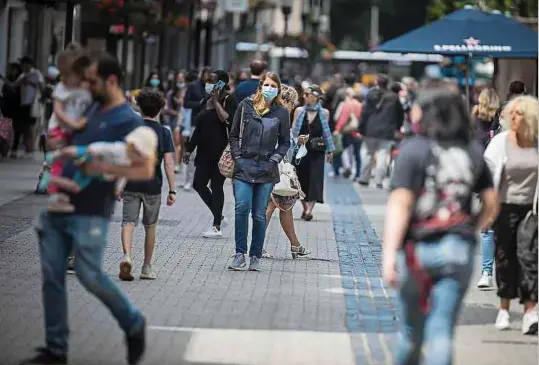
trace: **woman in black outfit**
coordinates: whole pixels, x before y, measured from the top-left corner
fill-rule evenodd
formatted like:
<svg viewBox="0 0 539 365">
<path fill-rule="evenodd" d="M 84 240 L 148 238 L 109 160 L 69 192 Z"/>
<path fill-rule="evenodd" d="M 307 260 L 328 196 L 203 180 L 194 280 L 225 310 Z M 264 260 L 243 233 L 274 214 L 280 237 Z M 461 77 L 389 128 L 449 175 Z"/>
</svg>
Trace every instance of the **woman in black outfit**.
<svg viewBox="0 0 539 365">
<path fill-rule="evenodd" d="M 219 172 L 218 163 L 220 158 L 228 143 L 228 135 L 230 128 L 230 123 L 234 116 L 237 106 L 237 102 L 233 95 L 229 93 L 229 75 L 224 71 L 218 70 L 208 75 L 204 89 L 209 96 L 202 101 L 203 108 L 196 118 L 196 127 L 187 145 L 187 151 L 183 162 L 188 163 L 192 152 L 197 149 L 195 160 L 196 171 L 194 175 L 193 188 L 212 212 L 214 218 L 212 227 L 202 235 L 206 238 L 222 238 L 221 226 L 224 218 L 222 214 L 224 203 L 224 193 L 223 186 L 226 178 Z"/>
<path fill-rule="evenodd" d="M 302 219 L 309 221 L 313 218 L 312 211 L 316 203 L 323 203 L 324 185 L 324 169 L 325 161 L 331 162 L 335 148 L 333 142 L 328 122 L 329 118 L 329 111 L 321 106 L 322 91 L 318 85 L 313 85 L 305 90 L 304 95 L 305 105 L 295 110 L 293 132 L 294 137 L 308 138 L 306 145 L 308 152 L 306 156 L 302 158 L 297 167 L 297 173 L 302 189 L 306 196 L 302 201 L 303 209 Z"/>
</svg>

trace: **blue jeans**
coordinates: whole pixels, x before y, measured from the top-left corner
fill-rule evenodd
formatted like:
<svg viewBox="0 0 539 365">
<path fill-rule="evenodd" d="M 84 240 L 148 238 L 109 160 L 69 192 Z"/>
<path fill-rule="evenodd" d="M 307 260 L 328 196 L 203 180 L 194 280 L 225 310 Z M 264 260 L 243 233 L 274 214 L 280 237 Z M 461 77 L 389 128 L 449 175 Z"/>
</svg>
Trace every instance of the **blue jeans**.
<svg viewBox="0 0 539 365">
<path fill-rule="evenodd" d="M 463 298 L 468 287 L 472 273 L 474 260 L 474 240 L 466 240 L 457 235 L 447 235 L 438 241 L 416 243 L 415 248 L 416 259 L 433 281 L 429 299 L 430 309 L 425 315 L 420 306 L 421 292 L 421 287 L 412 275 L 406 263 L 406 257 L 404 251 L 400 251 L 398 261 L 399 281 L 399 299 L 401 307 L 402 337 L 397 356 L 397 365 L 420 365 L 422 343 L 427 345 L 424 364 L 433 365 L 452 365 L 453 337 L 453 331 Z"/>
<path fill-rule="evenodd" d="M 266 209 L 274 184 L 270 183 L 260 184 L 254 184 L 235 179 L 233 183 L 235 202 L 235 231 L 236 253 L 247 254 L 248 225 L 249 212 L 251 213 L 253 222 L 251 244 L 249 252 L 250 257 L 254 256 L 258 258 L 262 257 L 263 246 L 265 238 L 266 224 Z"/>
<path fill-rule="evenodd" d="M 68 253 L 72 250 L 75 257 L 75 273 L 82 285 L 106 305 L 127 335 L 131 335 L 140 330 L 143 320 L 142 314 L 132 306 L 128 299 L 104 272 L 102 267 L 104 251 L 107 243 L 108 219 L 96 216 L 84 216 L 43 213 L 38 218 L 36 228 L 39 239 L 39 246 L 43 280 L 42 286 L 46 336 L 46 346 L 52 352 L 60 356 L 68 353 L 68 336 L 69 332 L 67 298 L 65 285 Z"/>
<path fill-rule="evenodd" d="M 359 138 L 355 138 L 351 136 L 345 135 L 343 138 L 343 153 L 349 146 L 353 146 L 353 156 L 355 161 L 356 167 L 356 174 L 355 178 L 359 178 L 361 171 L 361 153 L 360 155 L 362 140 Z M 342 166 L 342 154 L 334 156 L 333 162 L 333 166 L 336 177 L 340 175 L 340 169 Z"/>
<path fill-rule="evenodd" d="M 493 236 L 494 235 L 493 230 L 489 230 L 486 232 L 481 234 L 482 263 L 482 272 L 485 272 L 492 276 L 493 272 L 494 257 L 495 251 L 495 247 L 494 243 Z"/>
</svg>

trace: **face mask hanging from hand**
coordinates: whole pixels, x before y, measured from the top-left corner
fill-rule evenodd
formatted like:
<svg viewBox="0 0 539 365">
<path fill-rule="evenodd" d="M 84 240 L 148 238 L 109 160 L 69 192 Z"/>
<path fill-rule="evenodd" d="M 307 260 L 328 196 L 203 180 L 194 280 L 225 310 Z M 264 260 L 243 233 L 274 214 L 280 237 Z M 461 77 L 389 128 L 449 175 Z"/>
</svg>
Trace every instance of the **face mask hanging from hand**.
<svg viewBox="0 0 539 365">
<path fill-rule="evenodd" d="M 300 163 L 301 159 L 307 155 L 307 149 L 305 145 L 301 145 L 298 150 L 295 156 L 296 164 L 296 165 Z"/>
</svg>

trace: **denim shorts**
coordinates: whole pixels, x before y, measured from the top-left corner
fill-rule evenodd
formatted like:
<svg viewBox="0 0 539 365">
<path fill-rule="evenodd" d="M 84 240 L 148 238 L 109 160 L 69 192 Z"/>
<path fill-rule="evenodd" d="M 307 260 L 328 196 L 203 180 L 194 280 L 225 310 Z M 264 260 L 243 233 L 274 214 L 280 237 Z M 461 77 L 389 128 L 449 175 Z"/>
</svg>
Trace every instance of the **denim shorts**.
<svg viewBox="0 0 539 365">
<path fill-rule="evenodd" d="M 151 195 L 143 193 L 125 191 L 123 197 L 123 205 L 122 226 L 129 224 L 136 226 L 138 222 L 141 206 L 143 211 L 142 224 L 145 226 L 150 226 L 156 224 L 158 219 L 161 203 L 161 195 Z"/>
</svg>

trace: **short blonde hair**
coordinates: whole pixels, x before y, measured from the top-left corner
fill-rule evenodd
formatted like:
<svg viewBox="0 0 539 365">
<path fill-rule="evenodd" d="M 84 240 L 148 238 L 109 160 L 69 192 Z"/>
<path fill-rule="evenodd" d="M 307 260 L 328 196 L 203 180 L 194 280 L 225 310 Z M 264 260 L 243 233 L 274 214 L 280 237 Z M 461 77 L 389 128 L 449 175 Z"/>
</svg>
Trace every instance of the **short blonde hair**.
<svg viewBox="0 0 539 365">
<path fill-rule="evenodd" d="M 296 90 L 292 87 L 288 85 L 284 84 L 282 86 L 281 97 L 284 104 L 291 112 L 298 100 L 298 94 Z"/>
<path fill-rule="evenodd" d="M 511 125 L 510 113 L 518 107 L 518 112 L 523 114 L 524 117 L 523 122 L 520 126 L 519 134 L 521 135 L 530 142 L 535 141 L 538 137 L 538 133 L 539 129 L 538 125 L 539 117 L 539 101 L 531 96 L 526 95 L 522 96 L 519 96 L 510 101 L 508 105 L 504 108 L 500 122 L 504 129 L 510 129 Z"/>
<path fill-rule="evenodd" d="M 490 88 L 486 88 L 481 91 L 478 97 L 478 102 L 476 112 L 476 117 L 481 120 L 490 121 L 493 119 L 500 105 L 500 100 L 494 89 Z"/>
</svg>

